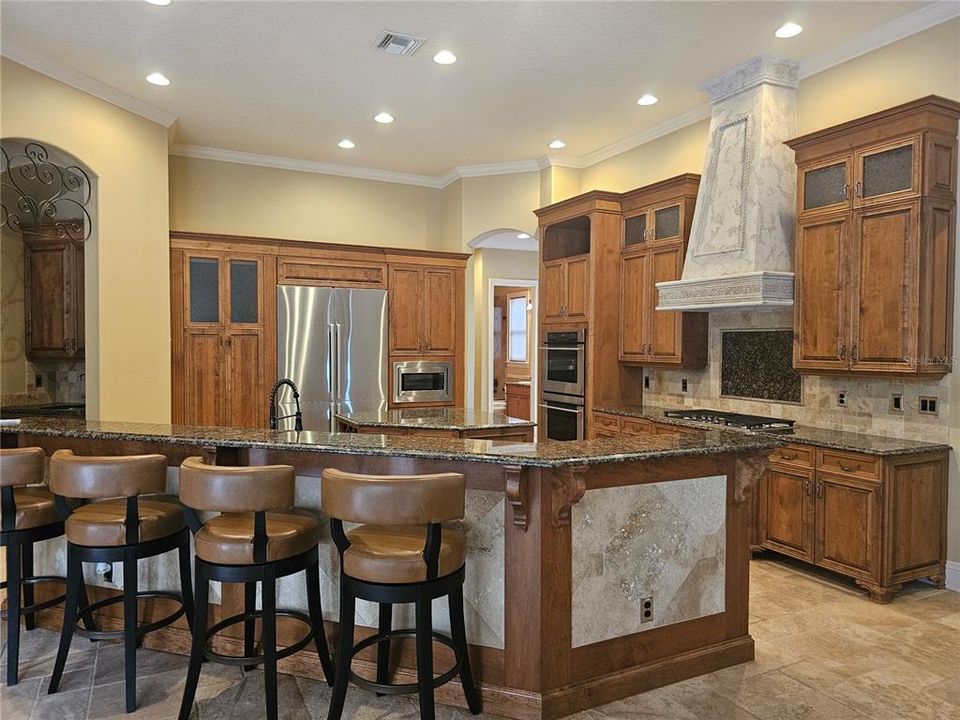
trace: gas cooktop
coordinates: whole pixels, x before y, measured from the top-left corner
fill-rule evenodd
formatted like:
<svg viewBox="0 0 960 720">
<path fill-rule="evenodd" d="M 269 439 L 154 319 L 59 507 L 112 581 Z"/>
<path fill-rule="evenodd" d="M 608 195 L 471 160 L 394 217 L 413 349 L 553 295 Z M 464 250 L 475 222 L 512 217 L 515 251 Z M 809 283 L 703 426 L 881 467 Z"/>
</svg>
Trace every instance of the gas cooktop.
<svg viewBox="0 0 960 720">
<path fill-rule="evenodd" d="M 689 410 L 675 410 L 665 411 L 665 417 L 681 419 L 698 422 L 708 423 L 747 430 L 760 430 L 770 432 L 790 433 L 795 422 L 790 420 L 702 409 L 691 409 Z"/>
</svg>

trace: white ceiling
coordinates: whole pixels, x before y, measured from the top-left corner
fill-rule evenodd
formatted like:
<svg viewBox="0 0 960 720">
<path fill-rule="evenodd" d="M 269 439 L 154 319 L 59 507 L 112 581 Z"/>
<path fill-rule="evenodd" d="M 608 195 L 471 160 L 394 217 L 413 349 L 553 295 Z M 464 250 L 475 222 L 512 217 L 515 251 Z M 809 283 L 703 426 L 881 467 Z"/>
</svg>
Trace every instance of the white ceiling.
<svg viewBox="0 0 960 720">
<path fill-rule="evenodd" d="M 804 60 L 931 3 L 921 2 L 225 2 L 176 0 L 166 8 L 141 2 L 34 2 L 3 0 L 0 50 L 14 58 L 28 56 L 83 74 L 178 117 L 174 140 L 182 144 L 436 176 L 458 165 L 528 160 L 546 154 L 549 140 L 563 137 L 570 155 L 581 156 L 703 105 L 699 83 L 761 52 Z M 387 29 L 426 38 L 413 57 L 390 56 L 371 48 L 380 31 Z M 777 40 L 772 32 L 786 20 L 798 21 L 806 30 L 793 40 Z M 444 47 L 456 53 L 460 61 L 449 67 L 432 63 L 433 54 Z M 158 69 L 173 81 L 164 89 L 147 84 L 143 77 Z M 635 99 L 648 91 L 660 97 L 658 105 L 640 108 Z M 396 115 L 394 125 L 382 126 L 371 119 L 381 109 Z M 340 150 L 336 143 L 345 136 L 357 142 L 355 151 Z"/>
</svg>

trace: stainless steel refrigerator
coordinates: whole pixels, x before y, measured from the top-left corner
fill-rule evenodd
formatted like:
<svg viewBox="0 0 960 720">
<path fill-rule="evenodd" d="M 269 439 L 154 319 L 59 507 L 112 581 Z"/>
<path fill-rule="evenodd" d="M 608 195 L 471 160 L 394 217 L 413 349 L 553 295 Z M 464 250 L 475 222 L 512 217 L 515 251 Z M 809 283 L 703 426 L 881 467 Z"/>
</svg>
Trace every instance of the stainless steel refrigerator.
<svg viewBox="0 0 960 720">
<path fill-rule="evenodd" d="M 299 388 L 304 431 L 332 432 L 335 428 L 333 416 L 339 409 L 364 411 L 385 409 L 387 404 L 387 299 L 385 290 L 332 288 L 300 286 L 279 286 L 277 292 L 278 352 L 278 378 L 290 378 Z M 291 388 L 283 386 L 278 397 L 278 416 L 294 415 L 295 407 Z M 279 421 L 278 430 L 293 430 L 293 417 Z"/>
</svg>

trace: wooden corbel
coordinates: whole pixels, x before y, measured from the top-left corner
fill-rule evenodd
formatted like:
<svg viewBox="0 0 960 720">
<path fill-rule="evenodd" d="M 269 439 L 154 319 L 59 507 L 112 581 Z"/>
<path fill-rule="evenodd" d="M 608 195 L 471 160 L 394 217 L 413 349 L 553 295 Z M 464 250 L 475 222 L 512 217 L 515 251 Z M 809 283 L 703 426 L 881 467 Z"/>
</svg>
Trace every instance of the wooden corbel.
<svg viewBox="0 0 960 720">
<path fill-rule="evenodd" d="M 572 506 L 583 498 L 586 488 L 585 474 L 589 466 L 584 464 L 556 468 L 550 472 L 551 518 L 554 527 L 570 526 Z"/>
<path fill-rule="evenodd" d="M 751 455 L 736 458 L 736 475 L 734 487 L 734 498 L 736 502 L 741 503 L 747 501 L 752 494 L 758 482 L 767 470 L 769 465 L 769 457 L 765 455 Z"/>
<path fill-rule="evenodd" d="M 505 491 L 506 497 L 513 510 L 513 522 L 514 526 L 526 531 L 528 523 L 528 477 L 526 469 L 517 465 L 504 465 L 505 475 Z"/>
</svg>

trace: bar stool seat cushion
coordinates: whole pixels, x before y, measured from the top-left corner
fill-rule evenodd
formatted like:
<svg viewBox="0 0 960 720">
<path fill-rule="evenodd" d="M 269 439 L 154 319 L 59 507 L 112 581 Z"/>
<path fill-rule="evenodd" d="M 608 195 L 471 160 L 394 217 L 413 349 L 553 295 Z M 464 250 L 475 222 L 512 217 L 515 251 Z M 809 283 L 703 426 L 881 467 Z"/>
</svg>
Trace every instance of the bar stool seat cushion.
<svg viewBox="0 0 960 720">
<path fill-rule="evenodd" d="M 16 507 L 15 530 L 22 530 L 39 527 L 59 522 L 60 518 L 56 509 L 54 496 L 46 487 L 36 486 L 14 488 L 14 502 Z"/>
<path fill-rule="evenodd" d="M 208 520 L 195 536 L 195 549 L 197 557 L 211 563 L 233 565 L 254 565 L 254 513 L 223 513 Z M 317 515 L 307 510 L 295 509 L 265 512 L 267 538 L 266 561 L 271 562 L 295 556 L 307 551 L 318 545 L 321 538 L 321 522 Z"/>
<path fill-rule="evenodd" d="M 389 584 L 401 584 L 427 581 L 427 568 L 423 556 L 427 528 L 419 526 L 388 526 L 362 525 L 349 531 L 347 536 L 351 544 L 343 554 L 343 571 L 347 576 L 364 581 Z M 465 535 L 459 531 L 443 527 L 441 535 L 441 545 L 438 565 L 440 578 L 458 570 L 465 563 Z"/>
<path fill-rule="evenodd" d="M 93 502 L 79 507 L 65 521 L 65 534 L 68 541 L 76 545 L 99 547 L 126 546 L 126 498 L 118 498 Z M 139 541 L 145 542 L 169 536 L 186 527 L 183 508 L 175 497 L 162 495 L 139 496 L 139 516 L 140 520 Z"/>
</svg>

